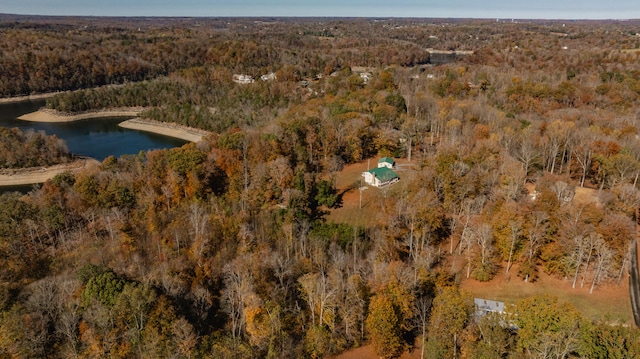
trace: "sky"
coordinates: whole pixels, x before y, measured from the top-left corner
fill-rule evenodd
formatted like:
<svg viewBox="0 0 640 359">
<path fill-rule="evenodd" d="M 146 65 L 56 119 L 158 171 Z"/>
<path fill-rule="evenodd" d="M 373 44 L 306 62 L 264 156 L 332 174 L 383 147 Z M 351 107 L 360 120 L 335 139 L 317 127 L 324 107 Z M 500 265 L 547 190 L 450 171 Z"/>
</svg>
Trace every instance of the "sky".
<svg viewBox="0 0 640 359">
<path fill-rule="evenodd" d="M 0 0 L 0 13 L 38 15 L 105 16 L 185 16 L 189 17 L 252 16 L 309 16 L 332 17 L 408 17 L 444 18 L 559 19 L 640 19 L 640 1 L 636 0 L 448 0 L 178 0 L 8 0 Z"/>
</svg>

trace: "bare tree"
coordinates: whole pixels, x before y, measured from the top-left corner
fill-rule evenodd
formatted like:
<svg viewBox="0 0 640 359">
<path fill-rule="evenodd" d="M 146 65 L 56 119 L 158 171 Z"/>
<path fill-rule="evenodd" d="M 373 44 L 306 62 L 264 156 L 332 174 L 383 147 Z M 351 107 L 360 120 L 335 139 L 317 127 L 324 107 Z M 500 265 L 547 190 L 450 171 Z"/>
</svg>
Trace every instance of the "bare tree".
<svg viewBox="0 0 640 359">
<path fill-rule="evenodd" d="M 191 224 L 190 233 L 193 239 L 193 243 L 191 247 L 192 252 L 197 262 L 200 267 L 204 266 L 204 256 L 209 244 L 209 240 L 205 234 L 208 223 L 207 219 L 208 213 L 202 205 L 198 203 L 193 203 L 190 207 L 189 223 Z"/>
<path fill-rule="evenodd" d="M 337 306 L 337 312 L 342 320 L 345 336 L 351 341 L 363 340 L 364 336 L 364 325 L 366 313 L 366 301 L 363 296 L 365 283 L 359 274 L 353 274 L 346 279 L 345 296 L 342 304 Z"/>
<path fill-rule="evenodd" d="M 500 174 L 502 181 L 505 194 L 504 195 L 507 199 L 513 201 L 518 200 L 522 193 L 527 176 L 526 172 L 521 163 L 520 163 L 505 151 L 503 151 L 500 169 Z"/>
<path fill-rule="evenodd" d="M 563 205 L 571 201 L 575 194 L 575 189 L 566 182 L 562 181 L 555 181 L 553 185 L 551 186 L 551 190 L 555 193 L 557 198 L 559 202 Z"/>
<path fill-rule="evenodd" d="M 481 252 L 481 262 L 483 265 L 486 264 L 493 251 L 493 230 L 489 224 L 483 222 L 478 225 L 474 230 L 474 234 L 477 241 L 480 246 Z"/>
<path fill-rule="evenodd" d="M 460 251 L 466 250 L 467 264 L 467 269 L 466 278 L 470 278 L 471 268 L 471 260 L 472 258 L 471 253 L 472 247 L 474 243 L 474 237 L 473 230 L 468 230 L 462 233 L 460 244 Z"/>
<path fill-rule="evenodd" d="M 247 297 L 251 295 L 253 291 L 253 282 L 249 272 L 241 266 L 241 259 L 239 258 L 225 266 L 224 273 L 224 279 L 225 289 L 222 296 L 223 306 L 224 310 L 229 314 L 229 323 L 231 327 L 232 338 L 236 344 L 239 339 L 244 336 L 246 329 L 245 304 Z"/>
<path fill-rule="evenodd" d="M 561 171 L 567 159 L 568 152 L 570 153 L 568 148 L 572 140 L 575 129 L 575 124 L 570 121 L 562 121 L 556 120 L 547 126 L 545 139 L 543 142 L 545 156 L 546 170 L 553 174 L 555 170 L 558 159 L 560 160 Z"/>
<path fill-rule="evenodd" d="M 419 297 L 414 300 L 414 306 L 413 310 L 415 314 L 414 319 L 415 322 L 420 329 L 421 333 L 421 354 L 420 358 L 423 359 L 425 358 L 426 335 L 429 324 L 429 320 L 430 314 L 433 298 L 429 296 L 424 295 Z"/>
<path fill-rule="evenodd" d="M 531 215 L 531 220 L 530 220 L 527 238 L 527 245 L 525 253 L 525 260 L 532 265 L 535 261 L 539 251 L 543 243 L 549 225 L 548 221 L 550 217 L 545 211 L 534 211 Z M 529 280 L 530 276 L 528 272 L 525 276 L 525 281 Z"/>
<path fill-rule="evenodd" d="M 585 248 L 586 256 L 584 259 L 584 269 L 581 282 L 581 289 L 584 285 L 585 281 L 588 274 L 589 268 L 595 247 L 597 242 L 600 235 L 592 232 L 584 238 L 585 242 Z"/>
<path fill-rule="evenodd" d="M 578 235 L 572 238 L 573 245 L 574 245 L 572 253 L 572 261 L 575 267 L 574 277 L 572 283 L 572 288 L 575 288 L 576 284 L 579 274 L 583 261 L 585 249 L 585 243 L 584 236 Z"/>
<path fill-rule="evenodd" d="M 299 282 L 301 285 L 308 304 L 312 319 L 312 325 L 316 326 L 316 315 L 318 318 L 318 325 L 329 324 L 326 320 L 326 312 L 332 313 L 334 308 L 333 301 L 335 294 L 336 294 L 334 289 L 330 287 L 327 275 L 323 270 L 319 272 L 309 273 L 300 277 Z"/>
<path fill-rule="evenodd" d="M 79 353 L 79 336 L 78 325 L 81 317 L 80 304 L 78 299 L 74 295 L 81 284 L 76 280 L 64 279 L 59 282 L 58 291 L 60 298 L 59 303 L 61 307 L 60 310 L 60 314 L 56 323 L 56 330 L 64 336 L 71 354 L 77 357 Z"/>
<path fill-rule="evenodd" d="M 486 200 L 485 196 L 479 196 L 475 198 L 468 198 L 464 199 L 454 220 L 458 224 L 462 225 L 461 234 L 461 244 L 464 236 L 466 238 L 470 222 L 473 216 L 480 213 L 483 207 Z M 450 248 L 450 253 L 454 252 L 453 251 L 453 243 L 451 239 Z M 459 246 L 459 253 L 460 255 L 463 249 Z M 452 228 L 452 232 L 456 228 Z"/>
<path fill-rule="evenodd" d="M 613 261 L 614 255 L 614 251 L 608 247 L 606 243 L 600 236 L 596 242 L 596 257 L 595 270 L 593 275 L 592 282 L 590 290 L 590 294 L 592 293 L 596 285 L 600 283 L 603 278 L 607 277 L 610 271 Z"/>
<path fill-rule="evenodd" d="M 573 156 L 580 167 L 581 171 L 580 186 L 584 188 L 584 183 L 588 172 L 591 166 L 591 162 L 593 151 L 591 143 L 588 141 L 590 136 L 586 130 L 580 131 L 577 135 L 578 137 L 575 144 L 572 148 Z"/>
<path fill-rule="evenodd" d="M 513 151 L 512 155 L 521 162 L 524 170 L 526 174 L 525 178 L 525 182 L 533 166 L 540 156 L 539 150 L 535 141 L 536 136 L 532 133 L 533 129 L 529 129 L 524 131 L 517 136 L 513 147 Z"/>
<path fill-rule="evenodd" d="M 510 247 L 508 261 L 506 268 L 506 272 L 508 275 L 511 265 L 516 243 L 520 237 L 522 233 L 522 225 L 519 221 L 513 220 L 509 220 L 510 239 L 511 239 L 510 243 Z"/>
<path fill-rule="evenodd" d="M 619 153 L 609 158 L 604 164 L 606 168 L 605 170 L 608 175 L 609 182 L 610 187 L 614 187 L 619 184 L 624 183 L 629 183 L 633 179 L 634 185 L 637 180 L 638 174 L 640 171 L 640 164 L 632 155 L 624 153 Z"/>
</svg>

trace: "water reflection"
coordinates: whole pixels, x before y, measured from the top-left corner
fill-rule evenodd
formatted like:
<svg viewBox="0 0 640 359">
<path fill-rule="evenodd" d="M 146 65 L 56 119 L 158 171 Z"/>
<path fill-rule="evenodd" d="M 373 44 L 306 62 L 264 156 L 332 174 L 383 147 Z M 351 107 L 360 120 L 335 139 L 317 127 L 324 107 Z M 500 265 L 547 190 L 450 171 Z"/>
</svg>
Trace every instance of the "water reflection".
<svg viewBox="0 0 640 359">
<path fill-rule="evenodd" d="M 49 135 L 54 135 L 65 140 L 69 149 L 73 154 L 91 157 L 101 161 L 112 154 L 117 157 L 127 154 L 136 154 L 143 151 L 176 147 L 181 146 L 188 141 L 141 131 L 121 128 L 117 125 L 128 118 L 119 117 L 102 118 L 61 123 L 46 123 L 25 121 L 17 119 L 21 115 L 35 111 L 46 105 L 44 100 L 0 104 L 0 126 L 12 128 L 16 127 L 24 131 L 31 129 L 44 132 Z M 16 186 L 0 187 L 0 193 L 10 190 L 16 190 L 25 193 L 33 189 L 33 184 L 24 186 Z"/>
<path fill-rule="evenodd" d="M 43 99 L 35 101 L 26 101 L 18 103 L 0 104 L 0 126 L 7 127 L 16 127 L 22 130 L 32 129 L 37 131 L 41 130 L 50 135 L 54 134 L 65 140 L 70 151 L 75 154 L 92 157 L 100 161 L 111 155 L 118 157 L 124 154 L 136 154 L 143 150 L 161 149 L 182 146 L 186 141 L 165 136 L 119 127 L 118 124 L 128 118 L 118 117 L 103 118 L 61 123 L 43 123 L 18 120 L 17 117 L 37 110 L 46 104 Z"/>
</svg>

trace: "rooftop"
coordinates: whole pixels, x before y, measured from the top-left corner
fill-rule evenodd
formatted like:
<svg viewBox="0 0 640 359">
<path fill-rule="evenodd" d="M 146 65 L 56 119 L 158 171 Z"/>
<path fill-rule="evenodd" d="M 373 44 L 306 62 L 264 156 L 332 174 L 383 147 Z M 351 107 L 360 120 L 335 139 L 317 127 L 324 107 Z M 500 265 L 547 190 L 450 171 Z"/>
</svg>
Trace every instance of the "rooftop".
<svg viewBox="0 0 640 359">
<path fill-rule="evenodd" d="M 394 164 L 395 162 L 392 158 L 388 157 L 383 157 L 378 160 L 378 163 L 385 163 Z"/>
<path fill-rule="evenodd" d="M 398 178 L 398 176 L 395 172 L 390 169 L 386 167 L 378 167 L 380 168 L 375 168 L 368 171 L 370 173 L 374 175 L 379 181 L 384 182 L 389 181 L 395 178 Z"/>
</svg>

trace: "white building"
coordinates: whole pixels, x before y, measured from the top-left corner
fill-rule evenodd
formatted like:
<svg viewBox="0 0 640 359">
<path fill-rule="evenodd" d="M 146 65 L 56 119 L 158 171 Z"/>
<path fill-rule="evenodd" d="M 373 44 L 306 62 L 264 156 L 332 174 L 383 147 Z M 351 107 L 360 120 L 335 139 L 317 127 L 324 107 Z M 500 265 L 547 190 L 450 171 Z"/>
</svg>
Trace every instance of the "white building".
<svg viewBox="0 0 640 359">
<path fill-rule="evenodd" d="M 254 80 L 251 76 L 243 74 L 234 74 L 233 76 L 233 80 L 235 83 L 242 84 L 249 84 L 254 82 Z"/>
<path fill-rule="evenodd" d="M 385 167 L 391 169 L 395 168 L 395 162 L 392 158 L 388 157 L 383 157 L 378 160 L 378 168 Z"/>
</svg>

